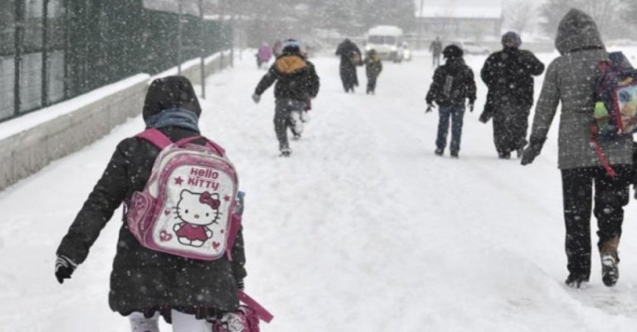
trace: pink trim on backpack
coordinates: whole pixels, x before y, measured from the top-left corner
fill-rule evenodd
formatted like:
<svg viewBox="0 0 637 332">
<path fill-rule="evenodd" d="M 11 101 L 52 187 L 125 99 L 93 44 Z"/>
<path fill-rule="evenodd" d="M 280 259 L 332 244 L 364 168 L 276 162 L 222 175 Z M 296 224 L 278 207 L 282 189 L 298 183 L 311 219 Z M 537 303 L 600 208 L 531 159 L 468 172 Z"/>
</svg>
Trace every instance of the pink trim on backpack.
<svg viewBox="0 0 637 332">
<path fill-rule="evenodd" d="M 125 219 L 131 232 L 143 246 L 150 249 L 193 259 L 216 260 L 226 255 L 228 259 L 232 259 L 231 251 L 240 228 L 241 218 L 234 214 L 238 185 L 238 180 L 234 167 L 224 155 L 225 151 L 215 143 L 201 136 L 189 137 L 174 143 L 159 130 L 150 129 L 135 136 L 148 141 L 162 149 L 154 164 L 152 173 L 143 191 L 135 192 L 131 198 Z M 217 214 L 217 219 L 204 219 L 197 215 L 187 216 L 188 207 L 201 210 L 207 216 Z M 208 143 L 204 146 L 188 144 L 192 141 L 203 138 Z M 179 214 L 180 209 L 187 212 L 183 215 Z"/>
<path fill-rule="evenodd" d="M 610 177 L 615 177 L 616 173 L 610 164 L 610 163 L 605 155 L 602 150 L 597 139 L 597 126 L 594 124 L 590 125 L 591 135 L 590 143 L 594 150 L 602 166 Z"/>
<path fill-rule="evenodd" d="M 249 307 L 253 309 L 259 318 L 260 319 L 267 323 L 270 323 L 274 317 L 270 312 L 269 312 L 255 300 L 248 295 L 243 291 L 239 289 L 238 294 L 239 300 L 244 303 Z"/>
<path fill-rule="evenodd" d="M 144 131 L 136 135 L 135 137 L 141 138 L 150 142 L 154 145 L 160 149 L 163 149 L 169 145 L 173 143 L 169 138 L 157 129 L 153 128 Z"/>
</svg>

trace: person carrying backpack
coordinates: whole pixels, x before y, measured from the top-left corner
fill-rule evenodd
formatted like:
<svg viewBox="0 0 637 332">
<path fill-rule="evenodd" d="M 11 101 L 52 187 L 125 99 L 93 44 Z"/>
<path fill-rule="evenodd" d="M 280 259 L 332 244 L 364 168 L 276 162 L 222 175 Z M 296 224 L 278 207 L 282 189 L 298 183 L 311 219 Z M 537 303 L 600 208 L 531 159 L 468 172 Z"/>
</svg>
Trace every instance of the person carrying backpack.
<svg viewBox="0 0 637 332">
<path fill-rule="evenodd" d="M 287 132 L 289 126 L 292 130 L 295 139 L 300 138 L 303 128 L 303 122 L 301 118 L 308 105 L 308 100 L 315 98 L 319 91 L 320 81 L 313 64 L 302 56 L 300 43 L 292 39 L 284 41 L 283 53 L 275 62 L 259 82 L 252 96 L 254 102 L 259 104 L 261 96 L 270 86 L 276 82 L 274 94 L 276 102 L 274 121 L 275 131 L 279 144 L 281 156 L 288 157 L 291 153 Z"/>
<path fill-rule="evenodd" d="M 367 88 L 367 94 L 375 94 L 376 83 L 378 77 L 382 71 L 383 67 L 382 62 L 377 53 L 373 48 L 372 50 L 368 51 L 367 56 L 365 60 L 366 71 L 367 81 L 368 79 Z"/>
<path fill-rule="evenodd" d="M 459 157 L 461 139 L 466 99 L 469 104 L 469 109 L 472 113 L 476 96 L 476 86 L 473 71 L 465 63 L 463 59 L 463 52 L 461 48 L 455 45 L 449 45 L 443 51 L 443 56 L 446 60 L 446 63 L 435 70 L 434 77 L 426 97 L 426 101 L 428 106 L 426 112 L 431 112 L 434 107 L 434 101 L 439 107 L 439 121 L 437 134 L 435 155 L 442 156 L 447 143 L 447 137 L 449 129 L 449 118 L 452 123 L 451 128 L 452 136 L 450 146 L 450 154 L 454 159 Z"/>
<path fill-rule="evenodd" d="M 560 54 L 548 67 L 540 96 L 536 106 L 529 143 L 523 153 L 521 164 L 526 165 L 531 164 L 541 151 L 560 103 L 561 107 L 558 141 L 558 164 L 562 177 L 563 205 L 566 230 L 566 251 L 568 275 L 565 282 L 568 286 L 578 288 L 589 281 L 591 269 L 591 206 L 594 202 L 593 212 L 597 220 L 599 240 L 597 244 L 601 259 L 603 283 L 607 286 L 615 285 L 619 277 L 618 262 L 618 250 L 624 216 L 623 208 L 629 201 L 629 185 L 627 177 L 631 174 L 632 156 L 632 139 L 630 135 L 618 136 L 613 140 L 599 142 L 606 157 L 616 172 L 614 176 L 609 175 L 591 145 L 591 128 L 595 106 L 595 83 L 601 74 L 597 64 L 609 59 L 596 24 L 589 15 L 577 9 L 571 9 L 562 19 L 558 28 L 555 45 Z M 631 66 L 624 58 L 624 66 Z"/>
<path fill-rule="evenodd" d="M 534 90 L 534 83 L 533 76 L 541 75 L 544 70 L 544 64 L 537 59 L 530 51 L 519 49 L 522 41 L 516 32 L 508 32 L 502 36 L 503 50 L 492 54 L 488 57 L 481 71 L 481 77 L 488 88 L 487 101 L 485 111 L 493 113 L 493 126 L 494 142 L 499 158 L 508 160 L 512 151 L 516 151 L 519 159 L 522 155 L 522 151 L 526 144 L 526 138 L 528 126 L 528 119 L 533 102 Z"/>
<path fill-rule="evenodd" d="M 235 198 L 220 194 L 226 189 L 219 187 L 220 178 L 208 169 L 198 168 L 174 168 L 174 173 L 163 172 L 170 167 L 154 169 L 153 165 L 162 150 L 145 135 L 151 132 L 167 143 L 191 141 L 195 147 L 204 148 L 208 142 L 200 135 L 198 121 L 202 111 L 191 83 L 184 76 L 172 76 L 154 80 L 149 87 L 143 107 L 143 117 L 147 130 L 140 135 L 122 140 L 117 146 L 103 174 L 88 197 L 57 249 L 55 276 L 60 283 L 71 277 L 76 268 L 86 260 L 89 250 L 118 207 L 124 202 L 126 214 L 120 228 L 110 281 L 109 303 L 112 310 L 129 317 L 132 331 L 158 331 L 158 318 L 160 314 L 172 322 L 174 332 L 199 332 L 210 331 L 211 325 L 204 318 L 218 317 L 239 307 L 238 289 L 242 289 L 246 275 L 242 232 L 240 228 L 236 230 L 233 244 L 223 243 L 224 238 L 219 230 L 227 219 L 220 212 L 229 213 Z M 174 227 L 157 228 L 160 239 L 185 250 L 195 251 L 226 245 L 225 251 L 215 260 L 195 259 L 151 249 L 141 243 L 137 236 L 139 231 L 131 227 L 131 220 L 142 215 L 138 213 L 138 198 L 148 185 L 163 178 L 164 174 L 171 175 L 165 181 L 167 187 L 184 189 L 179 192 L 166 194 L 173 198 L 158 214 L 176 222 Z M 221 155 L 225 155 L 218 145 L 214 150 Z"/>
</svg>

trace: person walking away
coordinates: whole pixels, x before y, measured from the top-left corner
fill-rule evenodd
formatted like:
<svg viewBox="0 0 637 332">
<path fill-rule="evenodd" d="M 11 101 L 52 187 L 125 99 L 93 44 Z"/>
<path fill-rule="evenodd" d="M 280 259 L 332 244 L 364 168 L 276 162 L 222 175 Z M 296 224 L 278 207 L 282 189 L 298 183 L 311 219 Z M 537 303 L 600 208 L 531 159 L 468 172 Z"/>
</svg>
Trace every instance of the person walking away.
<svg viewBox="0 0 637 332">
<path fill-rule="evenodd" d="M 521 41 L 520 36 L 514 32 L 507 32 L 502 37 L 503 50 L 489 55 L 481 71 L 481 78 L 488 88 L 487 101 L 488 108 L 493 114 L 493 131 L 495 147 L 500 159 L 509 159 L 512 151 L 516 151 L 519 159 L 521 157 L 523 149 L 527 145 L 526 139 L 528 127 L 528 119 L 533 102 L 534 94 L 534 81 L 533 76 L 541 75 L 544 71 L 544 64 L 530 51 L 520 49 Z"/>
<path fill-rule="evenodd" d="M 362 65 L 361 52 L 357 45 L 347 38 L 342 43 L 337 46 L 336 55 L 340 56 L 340 75 L 345 92 L 350 92 L 354 93 L 354 88 L 359 85 L 357 75 L 357 66 Z"/>
<path fill-rule="evenodd" d="M 465 63 L 463 59 L 463 51 L 457 45 L 449 45 L 443 51 L 443 55 L 446 60 L 445 64 L 435 70 L 433 80 L 426 97 L 426 101 L 428 105 L 426 112 L 431 112 L 434 107 L 434 102 L 439 106 L 439 121 L 437 134 L 435 155 L 442 156 L 447 143 L 447 137 L 449 129 L 449 123 L 450 117 L 452 123 L 451 128 L 452 136 L 450 146 L 450 155 L 454 158 L 458 158 L 460 149 L 464 114 L 465 110 L 465 103 L 468 99 L 469 107 L 469 111 L 473 111 L 476 94 L 476 86 L 473 71 Z"/>
<path fill-rule="evenodd" d="M 432 65 L 434 68 L 440 66 L 440 57 L 443 50 L 442 43 L 438 35 L 436 38 L 430 45 L 429 51 L 432 53 Z"/>
<path fill-rule="evenodd" d="M 578 288 L 589 281 L 591 269 L 591 231 L 590 221 L 592 204 L 594 203 L 593 213 L 597 220 L 599 240 L 597 244 L 601 259 L 603 283 L 607 286 L 615 285 L 619 277 L 618 262 L 618 247 L 620 240 L 624 215 L 623 207 L 629 202 L 629 185 L 626 177 L 630 172 L 632 161 L 632 137 L 619 137 L 614 141 L 599 142 L 609 162 L 616 172 L 615 176 L 608 175 L 590 144 L 591 140 L 590 126 L 593 120 L 595 81 L 601 72 L 597 67 L 600 61 L 609 59 L 596 24 L 589 15 L 577 9 L 572 9 L 561 19 L 554 44 L 561 55 L 549 64 L 534 116 L 528 147 L 524 151 L 521 163 L 528 166 L 540 154 L 559 104 L 561 108 L 558 142 L 558 164 L 562 177 L 563 205 L 566 230 L 566 240 L 565 244 L 568 274 L 565 283 L 569 286 Z M 625 59 L 623 66 L 631 66 Z"/>
<path fill-rule="evenodd" d="M 257 55 L 257 64 L 259 69 L 266 67 L 267 69 L 267 65 L 272 57 L 272 51 L 270 47 L 269 47 L 267 43 L 263 43 L 263 44 L 259 49 Z"/>
<path fill-rule="evenodd" d="M 237 234 L 232 251 L 232 261 L 225 256 L 215 260 L 209 261 L 193 259 L 153 250 L 141 245 L 127 225 L 124 221 L 120 228 L 110 281 L 109 303 L 112 310 L 130 318 L 131 331 L 143 331 L 158 332 L 158 317 L 162 314 L 168 320 L 172 320 L 174 332 L 209 332 L 211 327 L 204 318 L 216 317 L 225 312 L 233 312 L 239 305 L 237 290 L 243 288 L 245 256 L 241 231 Z M 138 136 L 125 139 L 118 144 L 103 174 L 90 194 L 58 247 L 55 274 L 59 283 L 71 278 L 72 274 L 87 258 L 89 250 L 118 207 L 124 202 L 128 207 L 134 194 L 143 191 L 149 179 L 153 165 L 160 152 L 159 148 L 149 141 Z M 184 76 L 172 76 L 153 80 L 146 95 L 142 113 L 147 129 L 156 129 L 167 140 L 174 142 L 187 138 L 200 136 L 198 121 L 202 111 L 191 83 Z M 188 199 L 188 204 L 197 205 L 197 209 L 204 209 L 208 206 L 198 205 L 211 201 Z M 193 143 L 205 144 L 199 139 Z"/>
<path fill-rule="evenodd" d="M 375 94 L 375 91 L 377 79 L 383 69 L 382 62 L 375 49 L 371 49 L 367 54 L 365 61 L 367 81 L 367 94 Z"/>
<path fill-rule="evenodd" d="M 295 137 L 299 139 L 302 129 L 302 121 L 298 121 L 308 105 L 308 100 L 316 97 L 319 91 L 320 81 L 313 64 L 305 59 L 301 53 L 300 43 L 293 39 L 284 41 L 283 52 L 259 82 L 252 97 L 255 103 L 259 103 L 261 96 L 270 86 L 276 82 L 274 93 L 276 101 L 274 121 L 274 126 L 279 145 L 281 156 L 288 157 L 291 153 L 287 131 L 290 126 Z"/>
</svg>

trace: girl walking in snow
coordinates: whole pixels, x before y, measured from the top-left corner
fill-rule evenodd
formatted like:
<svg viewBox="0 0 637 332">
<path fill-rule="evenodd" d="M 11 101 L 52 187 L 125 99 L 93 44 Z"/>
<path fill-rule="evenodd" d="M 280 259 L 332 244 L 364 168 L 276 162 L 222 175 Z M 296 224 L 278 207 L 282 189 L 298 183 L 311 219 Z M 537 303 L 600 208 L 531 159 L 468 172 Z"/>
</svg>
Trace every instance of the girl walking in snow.
<svg viewBox="0 0 637 332">
<path fill-rule="evenodd" d="M 605 155 L 617 173 L 614 177 L 607 174 L 591 146 L 591 125 L 595 103 L 593 82 L 601 74 L 597 67 L 600 61 L 609 59 L 596 24 L 588 14 L 574 8 L 564 16 L 559 25 L 555 45 L 560 54 L 548 67 L 540 96 L 537 104 L 528 146 L 523 152 L 522 165 L 530 164 L 540 154 L 558 107 L 561 102 L 560 124 L 558 142 L 558 164 L 562 177 L 564 219 L 566 228 L 566 250 L 568 275 L 564 283 L 577 288 L 589 281 L 591 269 L 591 230 L 590 219 L 592 211 L 597 219 L 599 241 L 597 242 L 602 264 L 602 280 L 606 286 L 614 286 L 618 279 L 618 248 L 624 216 L 623 208 L 629 201 L 629 190 L 627 178 L 632 162 L 632 137 L 620 137 L 610 142 L 600 142 Z M 623 66 L 631 66 L 626 60 Z"/>
<path fill-rule="evenodd" d="M 198 332 L 211 331 L 210 325 L 204 318 L 217 317 L 226 312 L 234 311 L 239 305 L 237 290 L 243 287 L 245 257 L 243 247 L 243 238 L 240 230 L 232 249 L 232 262 L 226 256 L 213 261 L 197 260 L 160 252 L 143 247 L 129 230 L 127 223 L 121 224 L 110 282 L 109 303 L 112 310 L 130 318 L 132 332 L 158 332 L 158 318 L 162 313 L 166 319 L 171 320 L 174 332 Z M 143 190 L 149 178 L 154 162 L 160 151 L 155 145 L 138 137 L 126 138 L 119 143 L 101 178 L 97 183 L 58 248 L 55 270 L 55 276 L 60 283 L 70 278 L 75 269 L 84 262 L 99 233 L 122 203 L 131 201 L 132 193 Z M 153 128 L 157 129 L 173 142 L 199 134 L 198 122 L 201 109 L 191 83 L 183 76 L 172 76 L 153 81 L 148 90 L 143 108 L 143 118 L 148 129 Z"/>
</svg>

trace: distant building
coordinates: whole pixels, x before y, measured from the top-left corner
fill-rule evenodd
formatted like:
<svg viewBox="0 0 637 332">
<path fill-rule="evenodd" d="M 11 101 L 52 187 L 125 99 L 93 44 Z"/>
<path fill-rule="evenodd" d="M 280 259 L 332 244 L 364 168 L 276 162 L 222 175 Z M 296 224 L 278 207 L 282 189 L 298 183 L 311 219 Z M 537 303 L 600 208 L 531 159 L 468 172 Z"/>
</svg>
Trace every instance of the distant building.
<svg viewBox="0 0 637 332">
<path fill-rule="evenodd" d="M 469 7 L 465 6 L 443 7 L 429 7 L 425 6 L 422 10 L 418 9 L 416 13 L 417 23 L 417 31 L 423 40 L 430 40 L 438 36 L 445 40 L 460 39 L 466 39 L 478 41 L 492 41 L 499 38 L 501 33 L 503 18 L 502 7 Z"/>
</svg>

